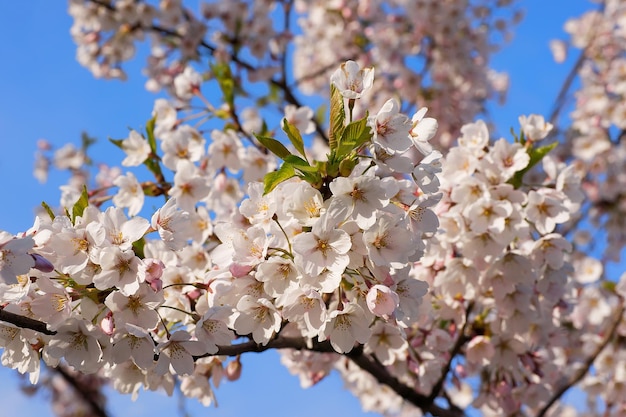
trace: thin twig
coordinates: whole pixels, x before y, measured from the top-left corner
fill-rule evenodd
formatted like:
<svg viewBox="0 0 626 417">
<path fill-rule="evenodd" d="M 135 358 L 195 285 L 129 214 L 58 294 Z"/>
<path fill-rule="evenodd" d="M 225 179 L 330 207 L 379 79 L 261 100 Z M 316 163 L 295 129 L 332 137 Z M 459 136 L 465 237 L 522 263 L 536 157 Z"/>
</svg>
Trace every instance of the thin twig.
<svg viewBox="0 0 626 417">
<path fill-rule="evenodd" d="M 449 358 L 446 364 L 442 370 L 442 373 L 439 379 L 434 386 L 428 398 L 432 403 L 441 391 L 451 366 L 453 360 L 460 351 L 462 347 L 469 339 L 466 332 L 469 322 L 469 317 L 474 304 L 470 302 L 467 307 L 465 321 L 460 331 L 457 339 L 453 347 L 449 353 Z"/>
</svg>

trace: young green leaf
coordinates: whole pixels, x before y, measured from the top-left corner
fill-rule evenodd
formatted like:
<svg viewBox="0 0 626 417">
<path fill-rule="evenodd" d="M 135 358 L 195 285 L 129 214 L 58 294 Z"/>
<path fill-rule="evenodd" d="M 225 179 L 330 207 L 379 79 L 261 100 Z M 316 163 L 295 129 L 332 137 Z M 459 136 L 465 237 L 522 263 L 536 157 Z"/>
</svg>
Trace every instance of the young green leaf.
<svg viewBox="0 0 626 417">
<path fill-rule="evenodd" d="M 51 220 L 54 220 L 56 216 L 55 216 L 54 212 L 50 206 L 44 201 L 43 200 L 41 204 L 49 216 Z"/>
<path fill-rule="evenodd" d="M 154 132 L 156 121 L 156 116 L 154 116 L 147 122 L 146 127 L 146 133 L 149 145 L 151 150 L 153 154 L 157 154 L 157 147 Z"/>
<path fill-rule="evenodd" d="M 277 186 L 281 183 L 297 175 L 292 165 L 288 163 L 283 163 L 283 164 L 278 171 L 271 172 L 265 175 L 264 180 L 264 194 L 267 194 L 273 190 Z"/>
<path fill-rule="evenodd" d="M 290 151 L 279 141 L 273 138 L 259 135 L 254 135 L 260 143 L 270 151 L 280 158 L 284 160 L 287 156 L 291 155 Z"/>
<path fill-rule="evenodd" d="M 345 117 L 344 102 L 344 98 L 340 91 L 331 83 L 330 111 L 329 144 L 331 151 L 336 148 L 344 130 Z"/>
<path fill-rule="evenodd" d="M 72 209 L 72 223 L 75 223 L 76 218 L 82 216 L 85 209 L 89 204 L 88 199 L 88 194 L 86 186 L 83 186 L 83 189 L 81 193 L 80 197 L 74 205 Z"/>
<path fill-rule="evenodd" d="M 541 147 L 535 148 L 532 147 L 527 149 L 527 153 L 529 154 L 530 160 L 528 164 L 523 170 L 517 171 L 514 175 L 508 182 L 516 188 L 518 188 L 522 185 L 523 181 L 523 176 L 531 169 L 543 159 L 549 152 L 557 146 L 558 142 L 555 142 Z"/>
<path fill-rule="evenodd" d="M 318 172 L 318 168 L 309 165 L 307 161 L 301 158 L 296 155 L 288 155 L 284 160 L 288 163 L 293 164 L 294 168 L 299 170 L 303 172 Z"/>
<path fill-rule="evenodd" d="M 299 131 L 296 126 L 292 124 L 284 117 L 282 129 L 287 135 L 289 139 L 299 153 L 306 159 L 306 157 L 303 140 L 301 135 Z"/>
</svg>

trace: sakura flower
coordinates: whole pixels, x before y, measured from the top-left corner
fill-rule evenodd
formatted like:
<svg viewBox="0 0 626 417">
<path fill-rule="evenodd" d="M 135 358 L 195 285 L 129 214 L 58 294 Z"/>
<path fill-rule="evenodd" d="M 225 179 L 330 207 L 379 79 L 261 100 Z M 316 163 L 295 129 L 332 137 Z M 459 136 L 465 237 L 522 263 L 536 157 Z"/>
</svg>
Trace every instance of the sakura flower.
<svg viewBox="0 0 626 417">
<path fill-rule="evenodd" d="M 3 349 L 1 357 L 1 362 L 3 366 L 15 369 L 22 374 L 29 373 L 29 379 L 32 384 L 36 384 L 40 374 L 40 357 L 38 352 L 32 347 L 28 337 L 28 332 L 9 324 L 0 324 L 0 345 Z"/>
<path fill-rule="evenodd" d="M 309 134 L 315 132 L 315 125 L 312 119 L 314 114 L 312 109 L 308 106 L 298 107 L 290 104 L 285 107 L 285 120 L 289 121 L 289 123 L 293 125 L 303 134 Z"/>
<path fill-rule="evenodd" d="M 367 229 L 373 225 L 376 220 L 376 210 L 381 209 L 389 204 L 389 200 L 398 192 L 398 185 L 391 179 L 382 180 L 378 178 L 370 176 L 359 176 L 357 177 L 339 177 L 334 179 L 329 186 L 336 204 L 343 206 L 347 211 L 348 215 L 352 217 L 362 229 Z"/>
<path fill-rule="evenodd" d="M 359 65 L 355 62 L 350 60 L 342 64 L 331 76 L 330 80 L 342 94 L 344 98 L 351 99 L 358 99 L 373 86 L 374 72 L 374 68 L 367 68 L 361 69 Z"/>
<path fill-rule="evenodd" d="M 186 243 L 189 232 L 190 225 L 188 212 L 179 209 L 176 198 L 170 198 L 166 204 L 155 212 L 151 219 L 152 228 L 158 231 L 160 237 L 165 242 L 167 246 L 174 250 L 182 249 Z"/>
<path fill-rule="evenodd" d="M 146 370 L 151 368 L 154 364 L 154 355 L 156 352 L 154 342 L 143 326 L 138 326 L 131 323 L 120 323 L 111 352 L 113 361 L 118 364 L 120 364 L 130 359 L 140 368 Z"/>
<path fill-rule="evenodd" d="M 35 315 L 45 320 L 50 329 L 55 329 L 67 319 L 70 317 L 72 309 L 72 300 L 65 288 L 60 285 L 55 283 L 46 277 L 40 277 L 37 281 L 37 285 L 43 294 L 30 301 L 30 309 Z"/>
<path fill-rule="evenodd" d="M 464 125 L 461 129 L 462 136 L 458 139 L 459 146 L 467 149 L 475 155 L 480 156 L 484 152 L 484 148 L 489 144 L 489 132 L 487 126 L 484 121 L 480 120 L 476 122 Z"/>
<path fill-rule="evenodd" d="M 373 332 L 369 327 L 369 320 L 361 307 L 355 303 L 350 303 L 344 306 L 343 310 L 333 310 L 330 314 L 326 322 L 319 335 L 319 340 L 322 341 L 329 339 L 331 344 L 336 351 L 340 353 L 346 353 L 351 351 L 357 342 L 363 344 L 369 340 Z"/>
<path fill-rule="evenodd" d="M 399 328 L 378 320 L 372 327 L 372 335 L 365 345 L 365 353 L 373 353 L 376 357 L 383 365 L 388 366 L 393 364 L 398 361 L 402 361 L 406 357 L 408 349 L 408 345 L 405 337 Z"/>
<path fill-rule="evenodd" d="M 98 340 L 97 333 L 93 325 L 82 320 L 74 318 L 70 318 L 57 329 L 57 333 L 52 337 L 46 348 L 48 355 L 53 358 L 58 359 L 64 357 L 68 364 L 78 371 L 86 373 L 94 373 L 100 368 L 100 364 L 103 354 L 102 348 Z"/>
<path fill-rule="evenodd" d="M 162 139 L 168 135 L 174 129 L 178 122 L 176 109 L 165 99 L 160 98 L 156 100 L 153 109 L 152 116 L 156 118 L 155 126 L 155 130 L 154 132 L 156 137 Z"/>
<path fill-rule="evenodd" d="M 304 226 L 312 226 L 316 223 L 320 216 L 325 210 L 323 198 L 319 190 L 312 187 L 306 182 L 303 181 L 289 184 L 288 189 L 289 194 L 284 207 L 286 214 L 294 218 Z"/>
<path fill-rule="evenodd" d="M 152 289 L 156 292 L 161 291 L 162 287 L 162 283 L 161 278 L 165 265 L 161 260 L 152 258 L 144 258 L 140 264 L 138 269 L 138 273 L 139 281 L 148 283 Z"/>
<path fill-rule="evenodd" d="M 273 297 L 277 297 L 285 292 L 287 288 L 291 287 L 296 285 L 299 276 L 295 264 L 289 259 L 274 256 L 257 266 L 257 271 L 255 278 L 264 283 L 264 289 L 267 294 Z"/>
<path fill-rule="evenodd" d="M 191 67 L 187 66 L 182 73 L 177 76 L 174 80 L 174 85 L 176 94 L 180 99 L 185 100 L 189 100 L 195 95 L 199 93 L 200 86 L 203 80 L 201 75 Z"/>
<path fill-rule="evenodd" d="M 113 184 L 120 188 L 117 193 L 113 198 L 114 204 L 118 207 L 128 207 L 128 215 L 131 217 L 137 215 L 143 206 L 144 200 L 144 193 L 141 186 L 132 172 L 128 172 L 126 175 L 120 176 L 115 179 Z"/>
<path fill-rule="evenodd" d="M 269 221 L 276 212 L 276 203 L 273 192 L 264 196 L 263 189 L 263 184 L 258 182 L 248 184 L 248 192 L 249 198 L 242 201 L 240 207 L 240 212 L 253 224 L 257 224 Z"/>
<path fill-rule="evenodd" d="M 473 338 L 469 342 L 467 346 L 467 350 L 466 357 L 469 363 L 481 366 L 488 364 L 490 360 L 495 354 L 495 350 L 494 346 L 489 338 L 485 336 L 480 335 Z"/>
<path fill-rule="evenodd" d="M 426 194 L 435 194 L 439 189 L 440 183 L 438 175 L 441 171 L 441 161 L 442 153 L 433 150 L 429 155 L 422 159 L 422 161 L 413 169 L 412 176 L 415 182 L 422 192 Z"/>
<path fill-rule="evenodd" d="M 16 284 L 18 275 L 26 274 L 35 264 L 35 260 L 27 253 L 34 247 L 34 242 L 32 237 L 28 236 L 17 238 L 6 232 L 0 230 L 0 277 L 6 284 Z"/>
<path fill-rule="evenodd" d="M 553 125 L 550 123 L 545 121 L 544 117 L 540 115 L 532 114 L 528 116 L 519 116 L 519 122 L 527 140 L 534 141 L 538 141 L 548 136 L 553 129 Z"/>
<path fill-rule="evenodd" d="M 61 148 L 57 150 L 54 154 L 53 162 L 57 169 L 61 170 L 68 169 L 80 169 L 85 162 L 85 155 L 83 151 L 77 148 L 72 144 L 68 143 Z"/>
<path fill-rule="evenodd" d="M 505 227 L 505 220 L 513 211 L 512 205 L 507 201 L 493 200 L 487 197 L 482 197 L 473 203 L 467 206 L 463 212 L 464 216 L 470 220 L 470 229 L 474 232 L 479 234 L 488 231 L 497 234 L 502 232 Z"/>
<path fill-rule="evenodd" d="M 131 249 L 124 251 L 114 245 L 101 250 L 98 262 L 101 267 L 101 271 L 93 277 L 93 282 L 97 289 L 103 290 L 114 287 L 119 288 L 122 293 L 126 295 L 133 295 L 139 288 L 140 283 L 138 275 L 138 271 L 140 260 Z"/>
<path fill-rule="evenodd" d="M 267 344 L 275 332 L 279 332 L 281 325 L 281 315 L 272 302 L 265 298 L 256 298 L 249 295 L 244 295 L 237 304 L 237 308 L 238 314 L 234 320 L 233 327 L 237 333 L 243 335 L 251 333 L 254 340 L 258 343 L 263 345 Z"/>
<path fill-rule="evenodd" d="M 120 324 L 132 324 L 147 330 L 155 329 L 160 319 L 156 309 L 164 300 L 163 294 L 154 292 L 148 285 L 142 284 L 134 294 L 127 296 L 118 291 L 114 291 L 108 295 L 104 302 L 113 314 L 113 319 Z"/>
<path fill-rule="evenodd" d="M 495 162 L 502 181 L 506 181 L 513 177 L 516 172 L 520 171 L 526 167 L 530 161 L 530 157 L 526 151 L 520 143 L 510 143 L 501 137 L 494 145 L 488 157 Z"/>
<path fill-rule="evenodd" d="M 376 265 L 388 265 L 395 268 L 404 266 L 408 261 L 409 256 L 412 255 L 416 248 L 413 244 L 413 236 L 404 223 L 400 222 L 391 216 L 382 216 L 374 225 L 363 233 L 363 240 L 370 259 Z"/>
<path fill-rule="evenodd" d="M 576 273 L 573 278 L 578 282 L 582 284 L 586 284 L 594 282 L 598 280 L 602 276 L 603 270 L 603 263 L 596 259 L 586 256 L 581 259 L 578 259 L 573 262 Z"/>
<path fill-rule="evenodd" d="M 432 151 L 432 146 L 429 142 L 435 134 L 438 127 L 438 123 L 436 119 L 428 117 L 424 117 L 428 109 L 424 107 L 417 111 L 413 116 L 411 120 L 412 124 L 412 127 L 410 131 L 410 137 L 412 140 L 414 145 L 422 155 L 429 155 Z"/>
<path fill-rule="evenodd" d="M 564 62 L 567 56 L 567 45 L 564 41 L 560 40 L 551 40 L 549 43 L 549 47 L 555 61 L 555 62 L 560 63 Z"/>
<path fill-rule="evenodd" d="M 105 212 L 100 214 L 99 219 L 106 232 L 107 240 L 109 244 L 118 246 L 122 250 L 126 250 L 131 249 L 134 242 L 142 238 L 149 227 L 148 221 L 140 217 L 135 217 L 128 219 L 121 208 L 109 207 Z"/>
<path fill-rule="evenodd" d="M 188 212 L 193 212 L 198 201 L 208 196 L 210 189 L 209 185 L 205 176 L 201 175 L 197 167 L 191 162 L 187 160 L 180 160 L 176 166 L 176 173 L 174 177 L 174 186 L 168 192 L 169 196 L 175 197 L 180 208 Z"/>
<path fill-rule="evenodd" d="M 157 349 L 159 356 L 155 369 L 156 373 L 162 375 L 172 371 L 176 374 L 181 375 L 189 375 L 193 373 L 194 369 L 194 364 L 193 355 L 198 356 L 205 353 L 205 347 L 203 343 L 191 340 L 191 335 L 186 331 L 181 330 L 171 334 L 170 339 L 157 345 Z"/>
<path fill-rule="evenodd" d="M 292 322 L 303 321 L 306 328 L 306 335 L 312 337 L 316 336 L 326 320 L 327 310 L 324 301 L 318 292 L 309 288 L 303 289 L 292 287 L 287 292 L 279 301 L 283 307 L 282 311 L 284 318 Z"/>
<path fill-rule="evenodd" d="M 149 157 L 151 150 L 149 143 L 141 134 L 134 130 L 131 130 L 128 138 L 124 139 L 121 143 L 122 150 L 126 153 L 126 157 L 122 162 L 122 166 L 139 166 Z"/>
<path fill-rule="evenodd" d="M 210 354 L 218 353 L 218 346 L 229 345 L 235 337 L 234 332 L 228 328 L 229 317 L 232 313 L 232 309 L 228 307 L 213 307 L 208 309 L 200 320 L 196 323 L 195 332 L 198 341 L 204 343 L 206 352 Z"/>
<path fill-rule="evenodd" d="M 298 266 L 308 275 L 319 275 L 325 269 L 327 269 L 341 274 L 350 261 L 347 252 L 350 250 L 351 244 L 350 236 L 343 230 L 334 228 L 333 222 L 326 219 L 321 219 L 313 226 L 311 231 L 302 233 L 298 235 L 294 238 L 292 243 L 294 255 L 294 262 Z M 325 216 L 329 217 L 332 215 L 327 212 Z"/>
<path fill-rule="evenodd" d="M 204 154 L 205 139 L 201 135 L 196 129 L 188 125 L 182 125 L 170 133 L 161 143 L 161 148 L 163 151 L 162 161 L 165 166 L 172 170 L 176 170 L 178 162 L 182 160 L 187 160 L 192 162 L 196 162 L 200 160 Z"/>
<path fill-rule="evenodd" d="M 397 320 L 407 327 L 416 322 L 419 317 L 419 309 L 422 297 L 428 293 L 428 283 L 408 276 L 406 276 L 398 280 L 395 290 L 399 298 L 399 305 L 395 312 Z"/>
<path fill-rule="evenodd" d="M 556 190 L 541 189 L 537 191 L 531 190 L 528 195 L 528 203 L 525 210 L 527 219 L 532 222 L 539 233 L 544 234 L 550 233 L 555 230 L 556 224 L 564 223 L 569 220 L 570 216 L 569 212 L 563 203 L 565 197 L 563 193 Z"/>
<path fill-rule="evenodd" d="M 587 323 L 594 325 L 601 325 L 605 319 L 611 315 L 612 309 L 606 298 L 602 295 L 599 289 L 595 287 L 588 286 L 583 288 L 581 295 L 578 297 L 578 301 L 572 313 L 572 322 L 576 328 L 581 328 Z"/>
<path fill-rule="evenodd" d="M 390 154 L 403 153 L 409 149 L 412 143 L 409 134 L 411 124 L 407 116 L 401 113 L 399 103 L 394 99 L 389 99 L 382 107 L 376 116 L 372 116 L 368 118 L 368 124 L 372 129 L 374 142 Z"/>
<path fill-rule="evenodd" d="M 232 173 L 236 173 L 241 167 L 241 161 L 240 154 L 243 148 L 241 141 L 237 135 L 232 129 L 229 129 L 224 132 L 217 130 L 212 130 L 211 135 L 212 143 L 209 145 L 208 152 L 211 156 L 210 162 L 212 167 L 217 170 L 225 167 L 229 169 Z"/>
</svg>

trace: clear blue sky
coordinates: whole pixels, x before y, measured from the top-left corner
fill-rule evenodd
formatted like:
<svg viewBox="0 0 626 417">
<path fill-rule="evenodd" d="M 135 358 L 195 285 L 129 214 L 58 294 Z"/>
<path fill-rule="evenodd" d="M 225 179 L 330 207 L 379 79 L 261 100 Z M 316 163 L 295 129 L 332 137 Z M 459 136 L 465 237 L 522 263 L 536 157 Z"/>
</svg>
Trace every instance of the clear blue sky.
<svg viewBox="0 0 626 417">
<path fill-rule="evenodd" d="M 2 59 L 0 66 L 0 187 L 4 195 L 0 210 L 0 229 L 16 233 L 28 229 L 33 223 L 33 209 L 44 200 L 55 206 L 59 200 L 58 186 L 63 184 L 64 178 L 53 176 L 47 185 L 41 185 L 31 176 L 37 139 L 44 138 L 58 146 L 68 142 L 78 144 L 82 130 L 100 139 L 96 152 L 98 160 L 120 164 L 120 152 L 106 141 L 107 137 L 122 138 L 127 135 L 128 127 L 140 128 L 149 117 L 155 96 L 143 88 L 144 79 L 140 72 L 143 60 L 128 67 L 131 81 L 125 82 L 97 80 L 75 61 L 75 48 L 69 35 L 71 20 L 66 11 L 66 3 L 61 1 L 33 0 L 0 2 L 0 55 Z M 517 115 L 539 113 L 547 115 L 570 66 L 554 64 L 548 48 L 549 39 L 566 37 L 562 27 L 567 17 L 577 16 L 594 5 L 586 0 L 520 0 L 519 4 L 526 10 L 526 16 L 508 47 L 494 58 L 494 68 L 508 72 L 511 77 L 511 87 L 505 107 L 492 107 L 491 112 L 501 134 L 507 134 L 511 126 L 518 128 Z M 206 411 L 193 400 L 188 402 L 193 415 L 241 416 L 254 414 L 280 416 L 319 416 L 321 412 L 327 417 L 361 415 L 358 401 L 343 389 L 338 377 L 331 378 L 306 391 L 300 390 L 297 378 L 290 376 L 279 363 L 277 353 L 266 353 L 261 355 L 251 354 L 243 358 L 244 370 L 242 380 L 236 383 L 225 383 L 216 393 L 221 407 Z M 177 401 L 158 394 L 141 393 L 137 403 L 131 403 L 129 397 L 115 396 L 110 400 L 112 416 L 176 415 Z M 24 399 L 10 387 L 15 381 L 10 370 L 0 369 L 3 386 L 0 396 L 4 400 L 1 415 L 52 416 L 45 402 Z"/>
</svg>

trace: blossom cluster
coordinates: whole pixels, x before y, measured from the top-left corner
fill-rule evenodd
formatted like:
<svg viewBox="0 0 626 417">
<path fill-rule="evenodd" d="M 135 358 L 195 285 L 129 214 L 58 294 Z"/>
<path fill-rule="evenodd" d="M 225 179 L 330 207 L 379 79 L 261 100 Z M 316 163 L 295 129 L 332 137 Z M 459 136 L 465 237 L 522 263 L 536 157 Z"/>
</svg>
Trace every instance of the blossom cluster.
<svg viewBox="0 0 626 417">
<path fill-rule="evenodd" d="M 100 78 L 125 78 L 123 63 L 133 56 L 139 41 L 150 38 L 146 88 L 166 91 L 172 99 L 157 99 L 145 131 L 132 130 L 125 139 L 111 141 L 125 154 L 120 168 L 101 164 L 94 183 L 89 182 L 89 139 L 54 150 L 45 140 L 40 143 L 35 175 L 44 182 L 51 166 L 72 172 L 71 179 L 61 188 L 60 211 L 46 205 L 30 230 L 16 235 L 0 231 L 0 342 L 3 364 L 38 381 L 42 365 L 69 367 L 69 373 L 86 374 L 95 390 L 105 378 L 119 391 L 137 396 L 140 389 L 175 391 L 208 405 L 214 402 L 213 388 L 242 374 L 241 353 L 279 348 L 286 366 L 306 388 L 336 369 L 367 410 L 388 414 L 460 415 L 470 407 L 486 415 L 577 415 L 575 410 L 559 403 L 562 393 L 577 383 L 587 392 L 590 413 L 621 416 L 625 409 L 626 361 L 623 350 L 626 274 L 617 282 L 608 281 L 604 263 L 591 257 L 594 242 L 583 216 L 607 229 L 606 258 L 618 259 L 624 244 L 623 66 L 625 6 L 616 0 L 565 25 L 574 46 L 583 49 L 573 127 L 557 145 L 556 117 L 548 121 L 536 114 L 519 117 L 520 132 L 511 139 L 492 139 L 487 122 L 472 120 L 487 99 L 506 91 L 506 78 L 489 69 L 488 58 L 517 16 L 510 1 L 236 1 L 204 3 L 196 15 L 178 1 L 70 0 L 78 60 Z M 329 95 L 329 117 L 301 103 L 295 90 Z M 564 43 L 552 43 L 556 58 L 564 58 Z M 62 405 L 73 402 L 67 391 L 56 401 Z M 269 88 L 247 89 L 254 82 L 262 82 Z M 278 103 L 279 117 L 267 116 Z"/>
<path fill-rule="evenodd" d="M 145 137 L 135 130 L 116 144 L 127 154 L 121 165 L 132 167 L 155 160 L 150 138 L 160 141 L 159 164 L 173 173 L 172 183 L 140 182 L 131 171 L 113 178 L 112 206 L 89 204 L 100 194 L 75 191 L 63 194 L 61 203 L 76 198 L 60 216 L 51 212 L 38 218 L 31 230 L 14 237 L 3 231 L 0 297 L 4 310 L 46 324 L 45 331 L 2 323 L 3 363 L 38 378 L 41 357 L 51 367 L 63 360 L 80 373 L 103 373 L 121 391 L 136 394 L 140 388 L 172 390 L 175 378 L 180 378 L 182 391 L 209 404 L 213 395 L 207 376 L 218 386 L 224 358 L 214 356 L 237 339 L 246 337 L 263 347 L 281 335 L 328 343 L 337 353 L 346 353 L 361 344 L 387 364 L 393 359 L 380 343 L 388 335 L 404 341 L 405 330 L 418 320 L 417 309 L 428 284 L 411 276 L 411 266 L 421 258 L 428 240 L 437 231 L 438 220 L 431 208 L 438 201 L 440 157 L 428 144 L 438 125 L 422 108 L 412 119 L 402 114 L 392 98 L 373 116 L 353 121 L 348 113 L 349 104 L 370 90 L 375 72 L 348 60 L 330 78 L 336 92 L 332 112 L 346 113 L 339 146 L 328 154 L 329 158 L 342 151 L 343 158 L 335 168 L 331 160 L 318 162 L 326 171 L 321 183 L 311 183 L 305 175 L 270 184 L 254 181 L 275 166 L 267 155 L 261 164 L 250 165 L 246 157 L 252 152 L 262 155 L 257 147 L 245 147 L 235 130 L 212 131 L 210 145 L 194 127 L 178 123 L 176 110 L 160 98 L 154 106 L 154 120 Z M 148 219 L 141 216 L 145 195 L 167 193 L 167 201 Z M 292 135 L 299 130 L 284 118 L 285 130 Z M 54 156 L 58 166 L 64 155 L 75 154 L 62 151 Z M 358 144 L 349 135 L 360 125 Z M 233 176 L 243 170 L 243 184 Z M 292 160 L 281 153 L 285 166 Z M 153 173 L 164 173 L 152 165 Z"/>
<path fill-rule="evenodd" d="M 145 86 L 153 92 L 164 88 L 175 96 L 174 79 L 194 60 L 210 54 L 217 62 L 233 62 L 240 70 L 238 77 L 254 82 L 265 82 L 281 90 L 287 89 L 284 63 L 288 43 L 294 48 L 293 65 L 294 82 L 305 95 L 327 91 L 327 78 L 341 62 L 352 59 L 366 66 L 375 66 L 380 75 L 362 110 L 380 107 L 390 96 L 399 95 L 400 100 L 414 106 L 428 106 L 432 115 L 440 121 L 439 135 L 433 140 L 449 147 L 462 124 L 481 112 L 484 101 L 494 98 L 503 100 L 508 86 L 508 76 L 489 67 L 489 58 L 510 36 L 510 31 L 523 15 L 512 0 L 443 1 L 437 0 L 368 1 L 242 1 L 202 2 L 197 12 L 185 7 L 182 1 L 152 2 L 137 0 L 95 1 L 91 0 L 71 0 L 69 10 L 74 20 L 71 33 L 78 46 L 77 59 L 97 77 L 126 79 L 123 64 L 134 56 L 139 43 L 148 38 L 152 46 L 145 71 L 149 78 Z M 295 104 L 293 95 L 285 94 L 285 101 Z M 261 101 L 272 102 L 269 96 Z"/>
</svg>

